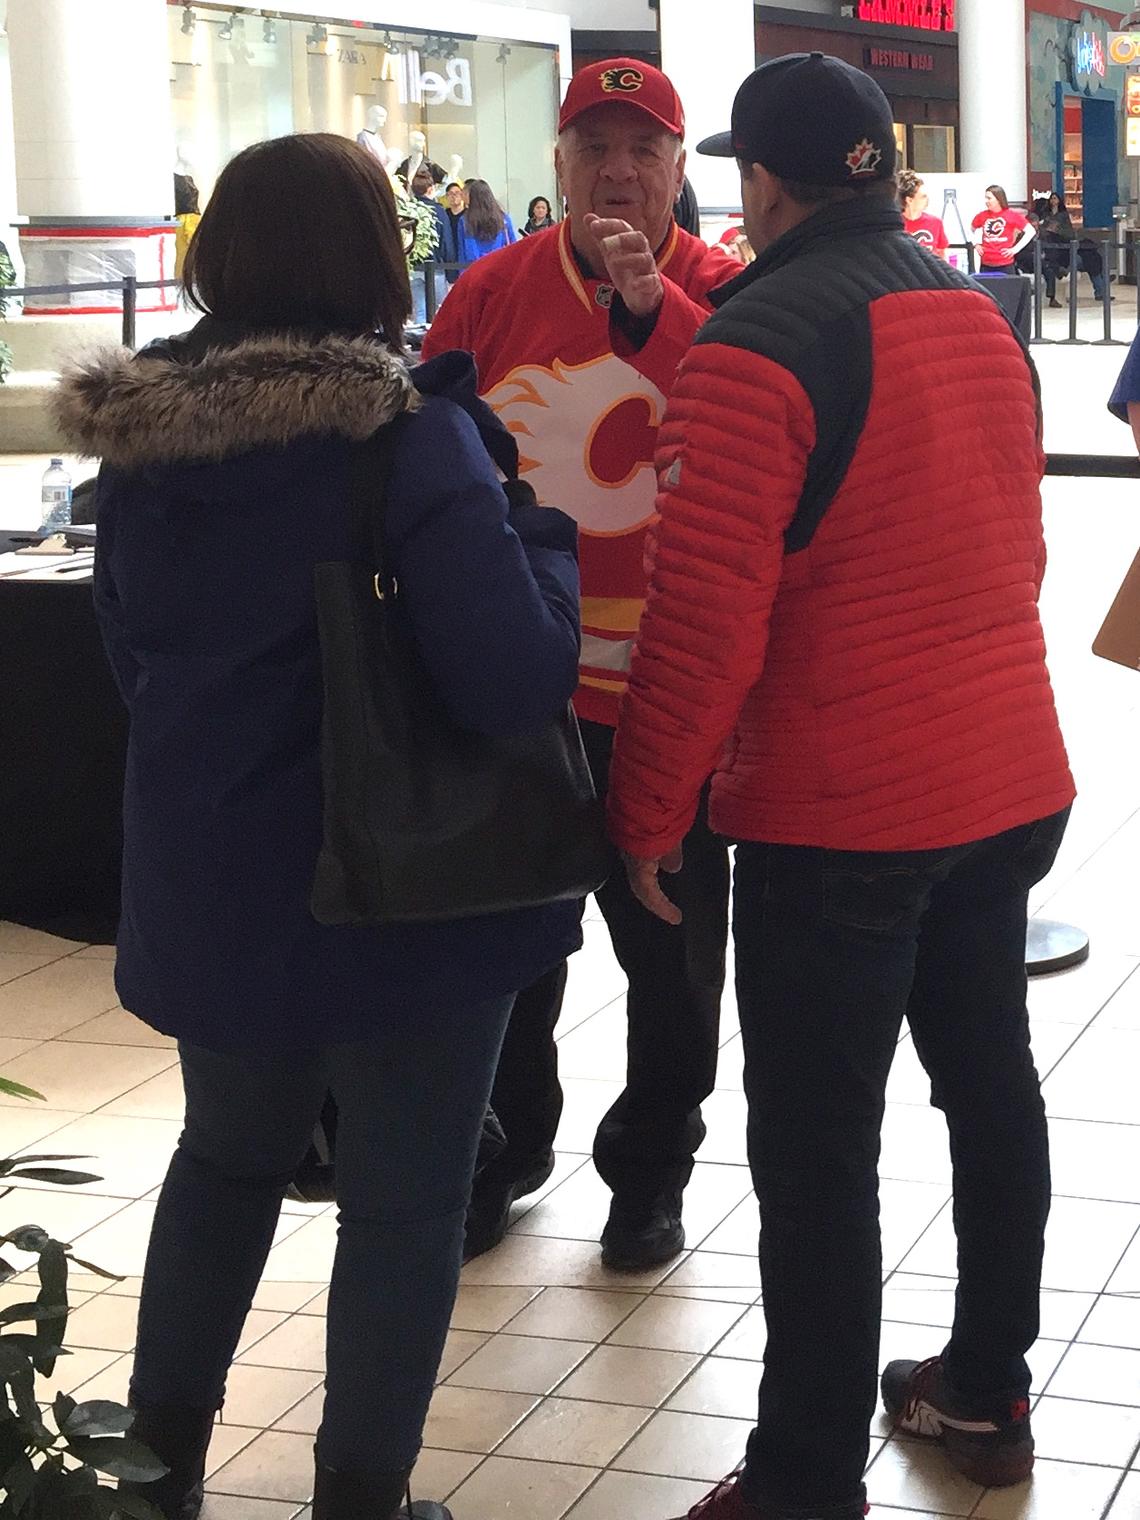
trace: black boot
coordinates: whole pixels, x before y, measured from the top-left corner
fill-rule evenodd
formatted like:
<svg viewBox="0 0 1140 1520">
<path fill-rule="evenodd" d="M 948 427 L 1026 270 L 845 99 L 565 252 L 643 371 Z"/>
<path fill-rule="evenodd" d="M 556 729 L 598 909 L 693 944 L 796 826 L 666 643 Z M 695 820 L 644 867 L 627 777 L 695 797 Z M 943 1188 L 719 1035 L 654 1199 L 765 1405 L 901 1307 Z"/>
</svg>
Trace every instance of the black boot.
<svg viewBox="0 0 1140 1520">
<path fill-rule="evenodd" d="M 136 1407 L 130 1434 L 153 1452 L 168 1469 L 166 1476 L 152 1482 L 121 1481 L 120 1491 L 138 1495 L 156 1507 L 167 1520 L 196 1520 L 203 1505 L 205 1465 L 216 1413 L 211 1411 L 160 1406 Z"/>
<path fill-rule="evenodd" d="M 416 1501 L 409 1510 L 403 1503 L 409 1496 L 410 1472 L 362 1475 L 334 1470 L 318 1462 L 316 1466 L 311 1520 L 410 1520 L 452 1520 L 450 1512 L 442 1506 L 426 1501 Z"/>
</svg>

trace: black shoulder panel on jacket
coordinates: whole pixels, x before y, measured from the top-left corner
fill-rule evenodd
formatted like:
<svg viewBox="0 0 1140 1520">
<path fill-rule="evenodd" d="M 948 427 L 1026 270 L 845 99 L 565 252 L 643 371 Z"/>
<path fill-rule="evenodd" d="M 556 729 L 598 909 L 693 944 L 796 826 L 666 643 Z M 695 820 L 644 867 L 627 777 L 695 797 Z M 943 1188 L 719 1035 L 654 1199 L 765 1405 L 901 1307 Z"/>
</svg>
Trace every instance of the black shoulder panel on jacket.
<svg viewBox="0 0 1140 1520">
<path fill-rule="evenodd" d="M 887 295 L 918 290 L 979 291 L 979 286 L 950 266 L 923 252 L 909 235 L 897 230 L 832 230 L 823 222 L 812 235 L 807 223 L 803 242 L 796 246 L 797 233 L 788 234 L 788 261 L 757 268 L 757 277 L 742 284 L 700 330 L 695 344 L 719 343 L 761 354 L 796 376 L 813 407 L 817 435 L 796 513 L 784 536 L 787 553 L 807 548 L 846 476 L 865 427 L 874 385 L 870 306 Z"/>
</svg>

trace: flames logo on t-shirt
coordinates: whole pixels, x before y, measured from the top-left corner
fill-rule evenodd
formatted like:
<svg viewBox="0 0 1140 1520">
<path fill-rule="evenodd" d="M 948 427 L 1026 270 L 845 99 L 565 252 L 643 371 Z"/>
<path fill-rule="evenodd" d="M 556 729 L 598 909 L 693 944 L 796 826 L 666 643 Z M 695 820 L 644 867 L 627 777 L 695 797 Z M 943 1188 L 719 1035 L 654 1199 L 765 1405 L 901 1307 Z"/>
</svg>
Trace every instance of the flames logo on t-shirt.
<svg viewBox="0 0 1140 1520">
<path fill-rule="evenodd" d="M 1004 236 L 1006 229 L 1006 222 L 1003 217 L 997 216 L 986 220 L 983 231 L 985 237 L 997 240 Z"/>
<path fill-rule="evenodd" d="M 932 250 L 935 246 L 933 233 L 928 228 L 921 228 L 910 233 L 913 240 L 921 247 Z"/>
<path fill-rule="evenodd" d="M 846 159 L 851 178 L 871 175 L 876 172 L 883 158 L 883 151 L 867 138 L 856 144 Z"/>
<path fill-rule="evenodd" d="M 644 75 L 640 70 L 626 67 L 608 69 L 599 77 L 603 91 L 612 92 L 632 93 L 641 89 L 644 82 Z"/>
</svg>

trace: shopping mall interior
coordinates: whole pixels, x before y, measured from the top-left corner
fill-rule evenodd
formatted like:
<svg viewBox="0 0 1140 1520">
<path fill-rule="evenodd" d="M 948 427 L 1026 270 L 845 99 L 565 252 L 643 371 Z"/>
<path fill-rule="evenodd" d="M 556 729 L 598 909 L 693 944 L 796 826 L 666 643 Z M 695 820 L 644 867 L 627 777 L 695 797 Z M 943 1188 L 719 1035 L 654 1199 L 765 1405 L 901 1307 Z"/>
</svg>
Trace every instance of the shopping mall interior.
<svg viewBox="0 0 1140 1520">
<path fill-rule="evenodd" d="M 231 155 L 260 138 L 317 130 L 359 139 L 397 179 L 423 157 L 437 186 L 482 177 L 518 227 L 538 194 L 562 215 L 553 157 L 560 103 L 575 69 L 617 55 L 665 68 L 687 105 L 689 141 L 723 128 L 735 88 L 755 61 L 820 48 L 877 77 L 894 109 L 898 160 L 927 180 L 959 267 L 973 269 L 969 224 L 991 182 L 1024 209 L 1054 189 L 1067 196 L 1076 258 L 1063 269 L 1054 306 L 1030 254 L 1019 321 L 1042 382 L 1047 566 L 1041 602 L 1048 661 L 1079 796 L 1059 859 L 1030 897 L 1030 913 L 1088 935 L 1086 960 L 1029 978 L 1029 1023 L 1049 1121 L 1053 1199 L 1046 1240 L 1040 1337 L 1029 1353 L 1036 1464 L 1031 1482 L 990 1490 L 960 1475 L 939 1449 L 875 1415 L 865 1478 L 871 1520 L 1140 1520 L 1140 678 L 1091 652 L 1094 638 L 1140 543 L 1138 445 L 1107 408 L 1140 312 L 1140 29 L 1128 52 L 1129 8 L 1059 0 L 477 0 L 357 0 L 334 16 L 308 2 L 264 7 L 160 0 L 0 0 L 0 241 L 12 258 L 0 364 L 0 538 L 11 544 L 39 529 L 43 473 L 57 454 L 77 487 L 99 468 L 64 445 L 50 409 L 60 370 L 97 343 L 119 341 L 129 301 L 135 345 L 185 329 L 194 320 L 172 280 L 179 236 L 172 177 L 192 180 L 202 207 Z M 455 1520 L 676 1520 L 695 1508 L 739 1462 L 754 1421 L 767 1332 L 756 1246 L 761 1223 L 747 1163 L 743 1048 L 732 980 L 723 998 L 715 1091 L 702 1107 L 707 1130 L 684 1201 L 685 1250 L 640 1274 L 605 1268 L 598 1248 L 611 1198 L 591 1159 L 595 1132 L 626 1078 L 626 981 L 593 898 L 556 1032 L 564 1105 L 550 1178 L 516 1205 L 503 1243 L 465 1266 L 411 1490 L 445 1503 Z M 185 1113 L 177 1044 L 121 1006 L 106 860 L 107 819 L 94 816 L 123 756 L 89 728 L 109 686 L 90 611 L 90 574 L 39 591 L 34 637 L 6 566 L 0 559 L 0 1076 L 43 1097 L 0 1091 L 0 1156 L 50 1155 L 99 1175 L 76 1186 L 0 1179 L 0 1319 L 37 1293 L 34 1263 L 9 1233 L 31 1223 L 74 1247 L 65 1355 L 35 1386 L 37 1400 L 127 1401 L 150 1225 Z M 311 1520 L 313 1445 L 323 1406 L 328 1292 L 338 1228 L 336 1204 L 286 1200 L 209 1445 L 203 1520 Z M 953 1320 L 956 1268 L 948 1129 L 905 1027 L 890 1074 L 880 1167 L 884 1297 L 880 1360 L 938 1356 Z M 741 218 L 735 165 L 692 155 L 689 170 L 707 243 Z M 32 855 L 50 844 L 54 897 L 35 882 Z M 71 599 L 59 643 L 41 598 Z M 1098 295 L 1083 259 L 1091 238 L 1106 271 Z"/>
</svg>

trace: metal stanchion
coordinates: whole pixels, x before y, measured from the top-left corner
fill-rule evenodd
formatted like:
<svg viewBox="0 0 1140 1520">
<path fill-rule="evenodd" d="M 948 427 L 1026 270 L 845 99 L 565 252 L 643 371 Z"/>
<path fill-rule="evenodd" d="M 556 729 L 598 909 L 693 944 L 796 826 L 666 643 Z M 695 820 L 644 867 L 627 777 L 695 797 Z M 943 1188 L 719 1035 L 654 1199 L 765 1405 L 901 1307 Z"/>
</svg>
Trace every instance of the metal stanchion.
<svg viewBox="0 0 1140 1520">
<path fill-rule="evenodd" d="M 1065 344 L 1077 344 L 1082 342 L 1078 335 L 1079 269 L 1079 242 L 1075 237 L 1070 244 L 1069 283 L 1069 336 L 1061 341 Z"/>
<path fill-rule="evenodd" d="M 1034 256 L 1033 342 L 1044 343 L 1043 330 L 1044 281 L 1043 256 L 1041 238 L 1036 237 L 1033 244 Z"/>
<path fill-rule="evenodd" d="M 430 260 L 422 266 L 425 282 L 425 308 L 426 322 L 430 325 L 434 319 L 438 308 L 436 296 L 436 272 L 438 267 L 434 260 Z"/>
<path fill-rule="evenodd" d="M 137 281 L 137 277 L 128 275 L 122 279 L 122 340 L 123 346 L 132 350 L 136 347 Z"/>
<path fill-rule="evenodd" d="M 1095 341 L 1095 346 L 1121 346 L 1121 340 L 1116 340 L 1113 335 L 1112 316 L 1112 277 L 1111 264 L 1108 256 L 1110 246 L 1106 241 L 1102 246 L 1102 281 L 1101 300 L 1103 316 L 1103 337 Z"/>
</svg>

